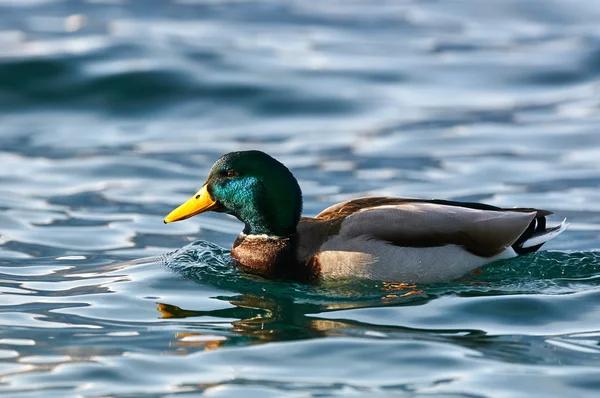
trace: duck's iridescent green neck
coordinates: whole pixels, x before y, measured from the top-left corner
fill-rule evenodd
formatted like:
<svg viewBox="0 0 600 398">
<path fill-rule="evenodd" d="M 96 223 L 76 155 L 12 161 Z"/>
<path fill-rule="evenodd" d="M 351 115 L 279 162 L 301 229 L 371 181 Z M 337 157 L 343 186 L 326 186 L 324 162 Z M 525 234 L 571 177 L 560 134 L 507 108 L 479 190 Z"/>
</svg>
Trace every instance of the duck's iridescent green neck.
<svg viewBox="0 0 600 398">
<path fill-rule="evenodd" d="M 248 235 L 263 235 L 284 237 L 295 233 L 300 216 L 302 205 L 302 200 L 300 194 L 289 188 L 280 187 L 268 189 L 254 177 L 245 177 L 229 183 L 227 188 L 228 196 L 220 201 L 226 206 L 226 212 L 235 216 L 245 224 L 244 233 Z M 221 187 L 214 187 L 214 197 L 225 197 L 220 191 Z"/>
</svg>

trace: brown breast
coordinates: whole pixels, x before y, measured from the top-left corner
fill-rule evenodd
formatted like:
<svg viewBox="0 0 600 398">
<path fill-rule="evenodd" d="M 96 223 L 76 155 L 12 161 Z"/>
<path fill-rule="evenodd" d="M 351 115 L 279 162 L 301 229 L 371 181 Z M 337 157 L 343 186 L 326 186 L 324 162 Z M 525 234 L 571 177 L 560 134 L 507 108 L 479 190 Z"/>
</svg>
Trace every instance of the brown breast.
<svg viewBox="0 0 600 398">
<path fill-rule="evenodd" d="M 231 255 L 236 261 L 239 267 L 246 272 L 262 276 L 271 279 L 284 279 L 307 283 L 317 281 L 319 276 L 317 263 L 312 261 L 299 261 L 297 254 L 297 236 L 293 235 L 285 238 L 251 235 L 240 234 L 234 243 L 232 248 Z"/>
</svg>

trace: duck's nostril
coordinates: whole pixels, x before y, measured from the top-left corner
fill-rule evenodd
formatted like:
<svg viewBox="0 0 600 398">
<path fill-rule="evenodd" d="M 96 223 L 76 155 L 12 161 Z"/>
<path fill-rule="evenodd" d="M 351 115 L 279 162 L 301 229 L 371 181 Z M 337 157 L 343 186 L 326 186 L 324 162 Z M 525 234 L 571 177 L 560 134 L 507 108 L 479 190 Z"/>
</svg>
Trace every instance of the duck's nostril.
<svg viewBox="0 0 600 398">
<path fill-rule="evenodd" d="M 199 199 L 201 195 L 197 195 L 196 194 L 195 199 Z"/>
</svg>

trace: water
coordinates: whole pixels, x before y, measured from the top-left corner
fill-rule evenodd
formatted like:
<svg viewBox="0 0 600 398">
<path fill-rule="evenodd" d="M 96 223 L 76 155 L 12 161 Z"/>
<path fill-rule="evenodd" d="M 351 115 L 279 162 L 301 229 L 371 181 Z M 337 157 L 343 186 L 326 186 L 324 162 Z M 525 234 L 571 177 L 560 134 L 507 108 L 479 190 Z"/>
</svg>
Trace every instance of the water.
<svg viewBox="0 0 600 398">
<path fill-rule="evenodd" d="M 314 2 L 1 0 L 0 15 L 0 392 L 7 397 L 164 397 L 205 395 L 215 397 L 441 396 L 446 397 L 596 397 L 600 390 L 600 115 L 600 5 L 590 1 L 328 1 Z M 312 286 L 262 280 L 231 268 L 227 250 L 242 226 L 225 215 L 207 214 L 185 222 L 163 225 L 162 217 L 200 187 L 213 161 L 226 151 L 261 148 L 291 166 L 305 193 L 305 214 L 313 215 L 329 205 L 354 196 L 383 194 L 479 201 L 504 206 L 531 206 L 554 210 L 556 223 L 567 216 L 572 226 L 540 253 L 502 263 L 452 283 L 416 286 L 359 281 Z"/>
</svg>

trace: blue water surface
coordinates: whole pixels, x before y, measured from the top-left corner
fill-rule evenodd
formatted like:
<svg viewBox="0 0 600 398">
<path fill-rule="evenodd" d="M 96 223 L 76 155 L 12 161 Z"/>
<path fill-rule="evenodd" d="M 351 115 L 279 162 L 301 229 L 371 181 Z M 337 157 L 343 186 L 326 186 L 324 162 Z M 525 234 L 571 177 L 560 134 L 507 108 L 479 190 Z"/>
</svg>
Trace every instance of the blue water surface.
<svg viewBox="0 0 600 398">
<path fill-rule="evenodd" d="M 579 0 L 349 1 L 133 0 L 0 0 L 0 395 L 19 397 L 165 397 L 205 395 L 211 397 L 596 397 L 600 395 L 600 17 L 600 2 Z M 487 202 L 494 205 L 538 207 L 554 211 L 551 222 L 569 218 L 569 230 L 545 246 L 543 252 L 500 263 L 455 282 L 434 285 L 349 281 L 312 286 L 266 280 L 234 270 L 227 252 L 242 224 L 223 214 L 206 214 L 181 223 L 163 225 L 162 218 L 201 186 L 212 163 L 224 152 L 253 148 L 264 150 L 287 164 L 297 176 L 305 196 L 305 214 L 314 215 L 330 204 L 361 195 L 393 195 Z"/>
</svg>

